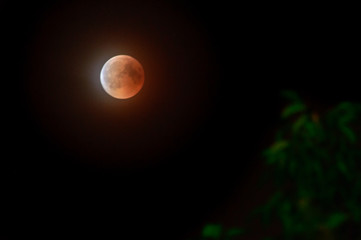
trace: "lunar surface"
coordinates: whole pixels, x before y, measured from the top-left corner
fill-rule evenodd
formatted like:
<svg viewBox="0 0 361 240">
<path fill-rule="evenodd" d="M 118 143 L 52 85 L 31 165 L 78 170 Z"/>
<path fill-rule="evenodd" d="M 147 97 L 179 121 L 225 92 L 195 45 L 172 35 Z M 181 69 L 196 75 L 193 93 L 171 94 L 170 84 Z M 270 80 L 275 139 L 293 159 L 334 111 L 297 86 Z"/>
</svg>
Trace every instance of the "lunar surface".
<svg viewBox="0 0 361 240">
<path fill-rule="evenodd" d="M 130 98 L 137 94 L 141 89 L 144 83 L 144 71 L 142 66 L 137 60 L 130 56 L 124 55 L 118 55 L 108 60 L 104 65 L 101 71 L 100 75 L 101 83 L 105 91 L 110 95 L 115 98 L 121 99 L 125 99 Z"/>
</svg>

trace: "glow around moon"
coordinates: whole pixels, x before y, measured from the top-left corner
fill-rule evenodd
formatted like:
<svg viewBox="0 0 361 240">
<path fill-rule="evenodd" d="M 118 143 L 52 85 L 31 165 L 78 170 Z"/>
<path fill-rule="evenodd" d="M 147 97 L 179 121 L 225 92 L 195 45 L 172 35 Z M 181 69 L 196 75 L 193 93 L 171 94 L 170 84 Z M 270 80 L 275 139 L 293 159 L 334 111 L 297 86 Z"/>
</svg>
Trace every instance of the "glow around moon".
<svg viewBox="0 0 361 240">
<path fill-rule="evenodd" d="M 130 56 L 126 55 L 120 55 L 113 57 L 106 62 L 103 67 L 100 74 L 100 78 L 102 86 L 107 93 L 113 97 L 119 99 L 125 99 L 130 98 L 137 94 L 141 89 L 144 83 L 144 71 L 142 65 L 134 58 Z"/>
</svg>

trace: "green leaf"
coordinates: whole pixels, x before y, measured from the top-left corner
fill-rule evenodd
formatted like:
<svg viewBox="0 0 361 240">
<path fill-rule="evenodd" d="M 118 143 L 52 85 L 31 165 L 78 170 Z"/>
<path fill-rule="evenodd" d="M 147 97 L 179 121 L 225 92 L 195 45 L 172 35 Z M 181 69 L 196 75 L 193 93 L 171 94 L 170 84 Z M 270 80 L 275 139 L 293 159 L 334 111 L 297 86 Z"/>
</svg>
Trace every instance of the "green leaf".
<svg viewBox="0 0 361 240">
<path fill-rule="evenodd" d="M 231 228 L 233 229 L 229 229 L 226 234 L 226 236 L 231 237 L 241 235 L 246 231 L 244 229 L 236 228 Z"/>
<path fill-rule="evenodd" d="M 209 224 L 204 227 L 202 232 L 202 236 L 208 238 L 212 238 L 216 239 L 220 238 L 220 237 L 222 233 L 222 226 L 218 224 Z"/>
<path fill-rule="evenodd" d="M 326 226 L 331 229 L 335 228 L 339 226 L 345 221 L 347 220 L 347 215 L 343 213 L 339 212 L 340 213 L 336 213 L 332 214 L 326 222 Z"/>
<path fill-rule="evenodd" d="M 281 140 L 281 141 L 276 142 L 272 145 L 270 149 L 272 153 L 276 153 L 284 149 L 289 145 L 288 141 Z"/>
<path fill-rule="evenodd" d="M 306 106 L 302 103 L 297 102 L 297 103 L 292 104 L 285 108 L 282 113 L 281 116 L 283 119 L 286 118 L 287 118 L 297 113 L 299 113 L 305 110 L 306 108 Z"/>
<path fill-rule="evenodd" d="M 307 130 L 308 135 L 311 137 L 313 137 L 317 135 L 317 131 L 316 126 L 314 123 L 309 121 L 310 122 L 306 122 L 305 125 L 305 127 Z"/>
<path fill-rule="evenodd" d="M 266 158 L 267 158 L 267 162 L 268 164 L 272 164 L 278 161 L 283 159 L 284 160 L 286 156 L 282 151 L 283 150 L 289 145 L 288 141 L 281 140 L 276 142 L 270 147 L 265 151 L 263 153 Z"/>
<path fill-rule="evenodd" d="M 356 107 L 354 107 L 352 103 L 347 102 L 343 102 L 337 106 L 335 110 L 338 118 L 339 125 L 341 126 L 345 126 L 355 118 L 357 110 Z"/>
<path fill-rule="evenodd" d="M 335 108 L 338 110 L 343 110 L 349 112 L 353 112 L 355 110 L 353 104 L 350 102 L 342 102 Z"/>
<path fill-rule="evenodd" d="M 282 204 L 279 210 L 279 215 L 282 221 L 284 229 L 286 233 L 290 233 L 293 229 L 294 225 L 294 220 L 291 214 L 291 206 L 292 208 L 290 201 L 286 200 L 282 203 Z"/>
<path fill-rule="evenodd" d="M 341 161 L 338 161 L 338 166 L 339 170 L 345 175 L 348 176 L 349 174 L 348 170 L 346 166 L 343 161 L 339 160 Z"/>
<path fill-rule="evenodd" d="M 354 132 L 348 127 L 344 125 L 342 125 L 341 124 L 340 129 L 342 132 L 348 139 L 351 143 L 356 143 L 356 136 Z"/>
<path fill-rule="evenodd" d="M 297 133 L 298 132 L 300 128 L 304 126 L 307 120 L 307 116 L 306 115 L 302 115 L 293 123 L 292 128 L 293 133 Z"/>
</svg>

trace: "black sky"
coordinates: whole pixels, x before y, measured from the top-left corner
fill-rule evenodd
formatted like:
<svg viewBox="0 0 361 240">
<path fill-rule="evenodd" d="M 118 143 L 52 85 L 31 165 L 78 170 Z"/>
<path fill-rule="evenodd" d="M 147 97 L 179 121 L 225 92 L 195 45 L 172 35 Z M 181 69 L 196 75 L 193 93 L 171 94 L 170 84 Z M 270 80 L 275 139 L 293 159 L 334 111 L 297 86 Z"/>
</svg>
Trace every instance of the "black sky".
<svg viewBox="0 0 361 240">
<path fill-rule="evenodd" d="M 201 226 L 212 212 L 226 201 L 238 183 L 247 180 L 248 174 L 278 120 L 278 114 L 284 104 L 279 96 L 280 89 L 295 89 L 309 102 L 322 107 L 329 106 L 341 100 L 360 100 L 356 83 L 360 76 L 357 67 L 358 40 L 353 15 L 328 10 L 328 6 L 288 6 L 250 5 L 229 1 L 218 2 L 168 1 L 62 1 L 17 3 L 5 0 L 1 5 L 2 57 L 4 68 L 2 98 L 3 151 L 2 162 L 5 203 L 5 231 L 8 236 L 44 236 L 84 229 L 83 234 L 103 229 L 123 239 L 143 239 L 149 235 L 161 239 L 177 239 Z M 124 101 L 112 99 L 100 88 L 99 75 L 102 66 L 110 57 L 120 54 L 132 55 L 143 64 L 146 76 L 144 88 L 135 98 Z"/>
</svg>

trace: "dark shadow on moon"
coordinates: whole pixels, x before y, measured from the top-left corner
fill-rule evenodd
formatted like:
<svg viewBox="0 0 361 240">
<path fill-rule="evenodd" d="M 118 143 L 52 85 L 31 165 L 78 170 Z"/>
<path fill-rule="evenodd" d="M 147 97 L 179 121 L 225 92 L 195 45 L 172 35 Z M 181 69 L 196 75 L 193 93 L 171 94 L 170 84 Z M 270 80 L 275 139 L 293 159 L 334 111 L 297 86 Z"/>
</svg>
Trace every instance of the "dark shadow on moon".
<svg viewBox="0 0 361 240">
<path fill-rule="evenodd" d="M 132 80 L 134 84 L 137 84 L 141 82 L 142 78 L 141 70 L 139 67 L 137 70 L 132 62 L 129 62 L 125 64 L 123 73 L 129 75 L 129 76 Z"/>
<path fill-rule="evenodd" d="M 130 61 L 125 62 L 124 64 L 122 60 L 121 62 L 115 62 L 110 65 L 107 69 L 108 72 L 110 68 L 111 69 L 113 68 L 120 69 L 114 74 L 116 74 L 115 78 L 106 78 L 109 87 L 114 89 L 121 88 L 125 85 L 127 84 L 126 79 L 130 79 L 135 85 L 139 84 L 142 80 L 142 70 L 140 67 L 136 68 L 136 64 Z"/>
</svg>

